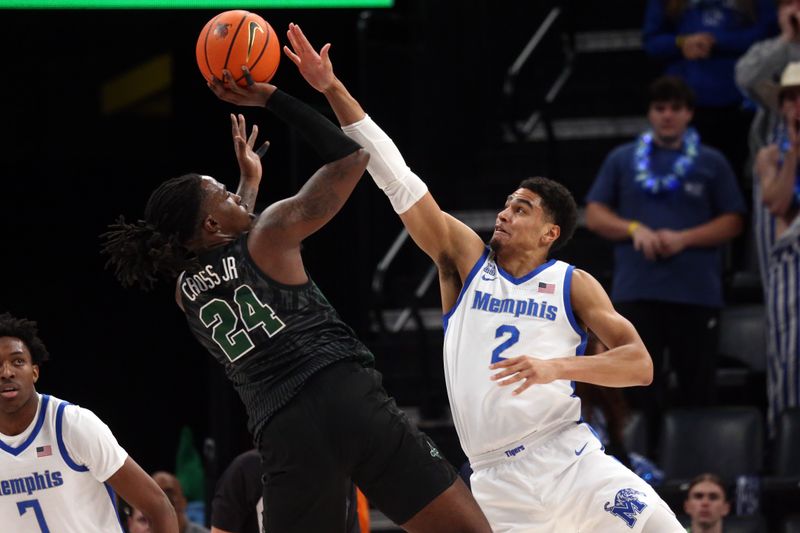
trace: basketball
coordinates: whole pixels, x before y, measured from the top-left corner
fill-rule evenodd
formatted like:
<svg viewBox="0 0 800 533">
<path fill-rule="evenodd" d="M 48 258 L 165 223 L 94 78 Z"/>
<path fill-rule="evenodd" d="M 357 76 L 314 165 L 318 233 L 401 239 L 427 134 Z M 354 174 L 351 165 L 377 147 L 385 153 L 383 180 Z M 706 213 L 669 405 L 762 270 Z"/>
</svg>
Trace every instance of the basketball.
<svg viewBox="0 0 800 533">
<path fill-rule="evenodd" d="M 210 82 L 213 76 L 221 80 L 223 75 L 222 69 L 229 70 L 237 83 L 242 86 L 247 86 L 247 81 L 240 67 L 247 66 L 255 82 L 267 82 L 275 75 L 280 59 L 280 45 L 276 34 L 272 27 L 259 15 L 242 10 L 232 10 L 220 13 L 211 19 L 203 28 L 198 38 L 196 46 L 196 59 L 201 72 L 205 79 Z"/>
</svg>

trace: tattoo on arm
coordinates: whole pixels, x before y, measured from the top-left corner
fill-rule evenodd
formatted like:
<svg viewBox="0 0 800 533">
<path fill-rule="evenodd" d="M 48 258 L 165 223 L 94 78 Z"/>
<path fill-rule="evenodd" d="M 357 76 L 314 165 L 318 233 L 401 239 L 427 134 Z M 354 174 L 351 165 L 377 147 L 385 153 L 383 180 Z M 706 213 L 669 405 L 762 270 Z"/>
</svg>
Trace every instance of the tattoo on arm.
<svg viewBox="0 0 800 533">
<path fill-rule="evenodd" d="M 312 221 L 331 217 L 339 211 L 346 201 L 355 184 L 360 176 L 353 176 L 352 172 L 348 172 L 348 168 L 344 168 L 339 164 L 328 164 L 320 169 L 302 188 L 298 194 L 294 213 L 297 221 Z"/>
<path fill-rule="evenodd" d="M 335 191 L 328 181 L 329 176 L 317 176 L 322 178 L 313 182 L 309 181 L 298 194 L 294 197 L 271 206 L 270 220 L 275 227 L 286 229 L 294 226 L 299 223 L 310 223 L 332 217 L 344 203 L 338 199 Z"/>
<path fill-rule="evenodd" d="M 242 198 L 242 202 L 246 207 L 248 213 L 253 213 L 257 197 L 258 191 L 258 186 L 254 186 L 246 184 L 240 184 L 236 194 Z"/>
<path fill-rule="evenodd" d="M 284 233 L 280 241 L 293 245 L 315 232 L 327 223 L 342 207 L 350 195 L 365 169 L 368 157 L 365 152 L 359 151 L 337 161 L 324 165 L 307 181 L 295 196 L 273 204 L 260 215 L 258 225 L 262 230 L 270 227 Z"/>
</svg>

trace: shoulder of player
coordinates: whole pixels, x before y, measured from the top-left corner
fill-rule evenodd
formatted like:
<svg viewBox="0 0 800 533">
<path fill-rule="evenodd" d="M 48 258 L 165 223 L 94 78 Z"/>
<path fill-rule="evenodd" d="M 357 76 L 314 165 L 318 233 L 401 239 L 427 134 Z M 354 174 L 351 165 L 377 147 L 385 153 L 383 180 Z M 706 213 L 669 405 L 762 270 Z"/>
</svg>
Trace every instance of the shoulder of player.
<svg viewBox="0 0 800 533">
<path fill-rule="evenodd" d="M 580 284 L 584 284 L 592 280 L 596 281 L 594 277 L 586 271 L 574 266 L 572 274 L 572 283 L 574 288 L 576 282 Z"/>
<path fill-rule="evenodd" d="M 92 410 L 61 400 L 59 404 L 53 406 L 56 410 L 63 404 L 61 419 L 61 425 L 63 436 L 78 434 L 83 435 L 89 433 L 94 433 L 98 425 L 105 426 L 105 424 Z"/>
<path fill-rule="evenodd" d="M 585 298 L 591 298 L 598 290 L 603 291 L 604 290 L 598 281 L 591 274 L 584 270 L 578 268 L 574 268 L 570 284 L 570 294 L 574 306 L 576 299 L 579 301 Z"/>
</svg>

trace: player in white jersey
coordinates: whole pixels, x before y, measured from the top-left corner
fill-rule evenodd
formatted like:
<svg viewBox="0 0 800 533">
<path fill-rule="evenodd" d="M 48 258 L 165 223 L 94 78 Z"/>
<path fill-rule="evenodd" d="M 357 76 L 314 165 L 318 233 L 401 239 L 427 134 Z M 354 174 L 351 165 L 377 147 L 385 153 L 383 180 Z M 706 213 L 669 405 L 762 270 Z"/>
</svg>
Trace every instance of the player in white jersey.
<svg viewBox="0 0 800 533">
<path fill-rule="evenodd" d="M 36 391 L 35 384 L 39 375 L 39 365 L 48 358 L 48 352 L 37 334 L 36 324 L 28 320 L 15 318 L 6 312 L 0 316 L 0 530 L 18 533 L 102 533 L 123 531 L 116 510 L 115 492 L 142 510 L 152 523 L 154 532 L 177 533 L 177 522 L 173 508 L 157 484 L 121 448 L 107 426 L 90 411 Z"/>
<path fill-rule="evenodd" d="M 286 53 L 312 87 L 325 94 L 345 132 L 370 152 L 369 173 L 388 197 L 415 242 L 438 266 L 445 327 L 445 370 L 450 403 L 460 440 L 474 471 L 470 481 L 475 496 L 495 531 L 599 532 L 626 531 L 668 533 L 684 531 L 674 515 L 649 485 L 604 452 L 600 442 L 580 419 L 580 400 L 572 394 L 574 380 L 615 387 L 648 385 L 652 380 L 652 361 L 635 328 L 615 311 L 603 287 L 590 275 L 564 263 L 547 259 L 549 252 L 569 240 L 578 219 L 574 199 L 564 187 L 546 178 L 528 179 L 507 198 L 505 207 L 498 215 L 489 249 L 474 231 L 440 209 L 422 181 L 410 170 L 391 139 L 371 120 L 334 75 L 326 44 L 317 54 L 297 25 L 290 24 Z M 246 106 L 262 88 L 257 83 L 246 89 L 232 88 L 228 101 Z M 590 357 L 582 357 L 589 329 L 610 349 Z"/>
</svg>

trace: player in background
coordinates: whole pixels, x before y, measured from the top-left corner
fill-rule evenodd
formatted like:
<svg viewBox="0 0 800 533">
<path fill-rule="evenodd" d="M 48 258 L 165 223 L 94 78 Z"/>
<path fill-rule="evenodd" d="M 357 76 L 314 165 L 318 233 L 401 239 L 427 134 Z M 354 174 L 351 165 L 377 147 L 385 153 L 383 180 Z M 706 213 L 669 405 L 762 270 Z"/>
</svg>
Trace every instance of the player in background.
<svg viewBox="0 0 800 533">
<path fill-rule="evenodd" d="M 472 467 L 471 488 L 495 531 L 632 531 L 648 533 L 683 532 L 673 513 L 648 484 L 603 451 L 602 444 L 580 417 L 580 400 L 573 393 L 574 380 L 612 387 L 647 386 L 652 380 L 652 361 L 635 328 L 615 310 L 601 285 L 589 274 L 547 256 L 571 237 L 577 223 L 577 208 L 571 194 L 561 185 L 545 178 L 528 178 L 506 198 L 488 247 L 474 231 L 440 209 L 422 181 L 408 167 L 391 139 L 373 122 L 335 76 L 329 56 L 330 43 L 317 54 L 298 26 L 290 23 L 286 53 L 309 84 L 326 96 L 346 134 L 370 151 L 369 173 L 387 196 L 417 245 L 431 257 L 438 267 L 444 320 L 444 367 L 452 413 L 459 439 Z M 609 350 L 591 357 L 582 357 L 589 329 Z"/>
<path fill-rule="evenodd" d="M 300 131 L 325 163 L 295 195 L 270 205 L 258 216 L 252 214 L 263 168 L 254 148 L 255 130 L 248 137 L 244 117 L 231 115 L 234 144 L 241 173 L 236 195 L 212 177 L 191 173 L 162 183 L 150 196 L 142 220 L 132 224 L 121 220 L 105 234 L 105 249 L 122 285 L 138 285 L 146 289 L 160 278 L 177 278 L 176 300 L 197 340 L 221 363 L 247 409 L 250 429 L 259 448 L 264 466 L 265 529 L 270 533 L 345 531 L 345 499 L 353 480 L 372 503 L 397 524 L 412 532 L 486 532 L 491 530 L 472 495 L 429 438 L 417 430 L 383 389 L 373 356 L 341 318 L 309 276 L 301 254 L 301 242 L 329 222 L 346 201 L 363 174 L 369 157 L 363 149 L 312 108 L 264 82 L 246 90 L 236 85 L 227 71 L 225 81 L 215 80 L 208 85 L 217 96 L 230 102 L 246 94 L 249 105 L 264 107 Z"/>
<path fill-rule="evenodd" d="M 121 530 L 114 492 L 141 509 L 152 525 L 152 531 L 159 533 L 178 533 L 177 518 L 168 499 L 158 486 L 119 445 L 108 427 L 91 411 L 35 391 L 41 364 L 49 358 L 48 350 L 38 336 L 36 323 L 4 313 L 0 315 L 0 522 L 2 530 L 18 533 L 106 533 Z"/>
</svg>

